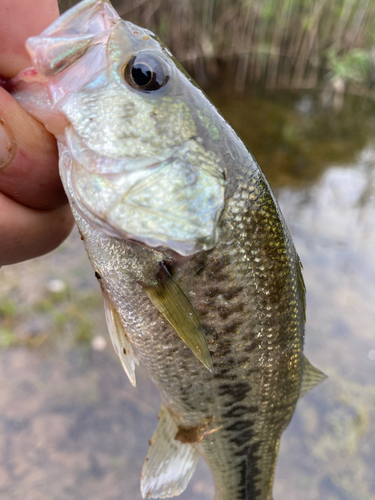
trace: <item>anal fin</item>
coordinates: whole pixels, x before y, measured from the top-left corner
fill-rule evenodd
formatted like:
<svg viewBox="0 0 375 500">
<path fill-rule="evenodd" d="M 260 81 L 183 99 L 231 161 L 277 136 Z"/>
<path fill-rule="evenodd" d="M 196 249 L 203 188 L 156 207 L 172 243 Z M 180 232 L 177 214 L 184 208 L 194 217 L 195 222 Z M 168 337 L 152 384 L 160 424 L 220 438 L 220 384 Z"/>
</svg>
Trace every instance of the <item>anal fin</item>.
<svg viewBox="0 0 375 500">
<path fill-rule="evenodd" d="M 104 291 L 103 294 L 106 322 L 115 352 L 119 357 L 123 367 L 131 383 L 135 387 L 136 385 L 135 368 L 136 358 L 133 347 L 128 339 L 124 328 L 117 312 Z"/>
<path fill-rule="evenodd" d="M 183 443 L 175 439 L 178 432 L 178 427 L 171 414 L 166 407 L 162 405 L 160 410 L 158 425 L 153 437 L 151 443 L 146 459 L 143 466 L 141 478 L 141 492 L 143 498 L 166 498 L 178 495 L 184 491 L 189 481 L 193 474 L 199 458 L 199 453 L 192 443 Z"/>
<path fill-rule="evenodd" d="M 308 391 L 312 389 L 328 377 L 325 374 L 315 367 L 309 362 L 305 356 L 303 356 L 303 371 L 301 387 L 300 392 L 300 397 L 304 396 Z"/>
</svg>

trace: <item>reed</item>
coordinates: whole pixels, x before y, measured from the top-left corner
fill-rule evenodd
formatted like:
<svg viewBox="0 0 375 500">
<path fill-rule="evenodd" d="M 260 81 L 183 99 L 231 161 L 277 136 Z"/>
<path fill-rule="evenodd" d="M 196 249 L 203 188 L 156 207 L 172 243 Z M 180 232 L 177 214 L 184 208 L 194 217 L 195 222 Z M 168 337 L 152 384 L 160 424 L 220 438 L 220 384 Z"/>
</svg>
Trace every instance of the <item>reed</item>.
<svg viewBox="0 0 375 500">
<path fill-rule="evenodd" d="M 236 88 L 244 88 L 246 82 L 262 81 L 267 88 L 314 88 L 322 78 L 334 82 L 338 79 L 345 84 L 354 84 L 364 88 L 370 85 L 373 62 L 372 53 L 375 53 L 375 2 L 368 0 L 113 0 L 113 4 L 124 18 L 152 30 L 161 37 L 181 62 L 203 83 L 220 69 L 235 76 Z M 76 2 L 72 0 L 59 0 L 63 11 Z"/>
</svg>

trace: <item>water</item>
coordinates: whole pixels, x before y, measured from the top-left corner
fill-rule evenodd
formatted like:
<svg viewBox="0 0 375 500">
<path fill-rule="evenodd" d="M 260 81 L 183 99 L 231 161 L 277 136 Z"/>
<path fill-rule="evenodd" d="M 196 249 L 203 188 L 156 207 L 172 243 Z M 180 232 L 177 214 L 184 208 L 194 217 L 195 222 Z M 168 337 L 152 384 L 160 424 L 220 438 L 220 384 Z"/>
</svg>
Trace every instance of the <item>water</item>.
<svg viewBox="0 0 375 500">
<path fill-rule="evenodd" d="M 238 97 L 228 87 L 207 89 L 213 100 L 250 146 L 276 193 L 303 264 L 307 291 L 306 357 L 330 377 L 300 401 L 292 421 L 282 438 L 274 490 L 276 500 L 375 500 L 375 266 L 375 135 L 374 104 L 358 97 L 348 98 L 340 112 L 319 106 L 319 95 L 282 92 L 268 95 L 252 91 Z M 106 329 L 99 288 L 78 235 L 75 231 L 60 249 L 42 258 L 1 269 L 0 293 L 0 499 L 5 500 L 140 500 L 139 483 L 142 464 L 157 421 L 159 395 L 141 368 L 137 370 L 137 389 L 131 387 L 113 350 Z M 203 461 L 181 500 L 212 500 L 214 492 L 212 478 Z"/>
</svg>

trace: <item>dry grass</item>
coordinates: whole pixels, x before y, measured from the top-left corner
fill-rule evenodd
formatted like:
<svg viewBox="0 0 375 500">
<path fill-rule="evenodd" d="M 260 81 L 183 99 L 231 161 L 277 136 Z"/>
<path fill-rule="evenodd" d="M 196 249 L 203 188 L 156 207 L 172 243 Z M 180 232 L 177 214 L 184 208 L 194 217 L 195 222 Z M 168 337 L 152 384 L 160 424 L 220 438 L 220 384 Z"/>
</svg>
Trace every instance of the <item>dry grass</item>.
<svg viewBox="0 0 375 500">
<path fill-rule="evenodd" d="M 237 88 L 243 88 L 247 81 L 263 81 L 267 88 L 284 87 L 300 88 L 314 87 L 323 75 L 332 80 L 339 78 L 346 82 L 355 82 L 365 86 L 369 84 L 372 61 L 371 54 L 375 40 L 375 3 L 370 0 L 177 0 L 113 0 L 113 4 L 124 18 L 153 31 L 168 45 L 176 56 L 201 82 L 218 69 L 217 62 L 223 63 L 219 67 L 234 74 Z M 77 2 L 73 0 L 60 0 L 62 10 Z"/>
</svg>

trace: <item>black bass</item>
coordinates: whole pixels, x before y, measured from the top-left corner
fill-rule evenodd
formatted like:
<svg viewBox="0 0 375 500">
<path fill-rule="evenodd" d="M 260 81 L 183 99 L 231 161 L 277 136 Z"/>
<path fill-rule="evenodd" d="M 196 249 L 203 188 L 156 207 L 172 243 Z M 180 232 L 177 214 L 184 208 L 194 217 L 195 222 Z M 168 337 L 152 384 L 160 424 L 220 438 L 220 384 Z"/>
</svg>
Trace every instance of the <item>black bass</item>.
<svg viewBox="0 0 375 500">
<path fill-rule="evenodd" d="M 84 243 L 103 294 L 108 326 L 113 345 L 131 382 L 135 386 L 135 364 L 141 361 L 159 390 L 163 401 L 159 421 L 142 471 L 141 488 L 143 497 L 172 497 L 184 491 L 201 454 L 207 460 L 215 481 L 216 500 L 270 500 L 280 437 L 292 417 L 298 398 L 325 377 L 308 363 L 303 354 L 305 311 L 305 292 L 300 261 L 276 201 L 258 165 L 232 129 L 153 33 L 122 20 L 107 0 L 84 0 L 57 20 L 39 36 L 28 39 L 27 46 L 34 65 L 12 81 L 15 98 L 56 136 L 59 145 L 61 177 Z"/>
</svg>

